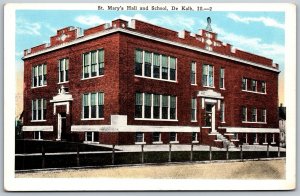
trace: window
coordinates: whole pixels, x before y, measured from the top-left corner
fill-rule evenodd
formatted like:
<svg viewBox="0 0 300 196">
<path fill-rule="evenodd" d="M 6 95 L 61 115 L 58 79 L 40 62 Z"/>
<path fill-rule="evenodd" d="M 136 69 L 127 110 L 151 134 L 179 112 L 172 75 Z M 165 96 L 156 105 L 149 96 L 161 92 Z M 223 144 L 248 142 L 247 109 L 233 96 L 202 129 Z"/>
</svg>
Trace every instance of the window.
<svg viewBox="0 0 300 196">
<path fill-rule="evenodd" d="M 197 121 L 196 118 L 197 104 L 196 99 L 194 98 L 192 99 L 191 100 L 191 121 Z"/>
<path fill-rule="evenodd" d="M 203 86 L 208 87 L 214 87 L 214 83 L 213 70 L 213 66 L 211 65 L 203 65 L 203 67 L 202 82 Z"/>
<path fill-rule="evenodd" d="M 224 102 L 221 102 L 220 107 L 220 120 L 221 122 L 225 122 L 225 106 Z"/>
<path fill-rule="evenodd" d="M 144 142 L 144 133 L 138 132 L 136 132 L 135 138 L 135 142 Z"/>
<path fill-rule="evenodd" d="M 261 91 L 262 93 L 266 93 L 266 82 L 262 81 L 261 84 Z"/>
<path fill-rule="evenodd" d="M 98 142 L 99 140 L 99 134 L 96 132 L 85 132 L 85 142 L 87 143 L 91 143 Z"/>
<path fill-rule="evenodd" d="M 175 82 L 176 78 L 176 58 L 170 57 L 170 80 L 174 80 Z"/>
<path fill-rule="evenodd" d="M 162 79 L 168 79 L 168 57 L 164 55 L 162 55 Z"/>
<path fill-rule="evenodd" d="M 266 122 L 266 109 L 263 109 L 262 112 L 262 122 Z"/>
<path fill-rule="evenodd" d="M 139 50 L 135 50 L 135 75 L 142 75 L 143 57 L 143 51 Z"/>
<path fill-rule="evenodd" d="M 170 132 L 170 142 L 178 141 L 177 140 L 177 133 L 175 132 Z"/>
<path fill-rule="evenodd" d="M 135 75 L 147 77 L 173 81 L 176 81 L 176 69 L 177 59 L 173 57 L 168 56 L 150 52 L 151 51 L 144 51 L 136 48 L 135 53 Z"/>
<path fill-rule="evenodd" d="M 156 78 L 160 78 L 160 56 L 159 54 L 155 54 L 154 52 L 153 57 L 153 77 Z"/>
<path fill-rule="evenodd" d="M 83 97 L 83 106 L 82 111 L 83 109 L 82 115 L 83 119 L 96 119 L 103 118 L 104 116 L 104 93 L 102 92 L 98 92 L 96 93 L 92 93 L 84 94 Z"/>
<path fill-rule="evenodd" d="M 158 95 L 154 94 L 153 97 L 153 118 L 156 119 L 160 119 L 160 95 Z"/>
<path fill-rule="evenodd" d="M 247 120 L 247 109 L 244 105 L 242 108 L 242 121 L 246 122 Z"/>
<path fill-rule="evenodd" d="M 39 65 L 32 67 L 32 87 L 37 87 L 46 86 L 47 84 L 47 76 L 46 78 L 47 72 L 47 66 L 44 64 L 40 64 L 42 65 Z"/>
<path fill-rule="evenodd" d="M 144 64 L 145 68 L 144 66 L 144 72 L 145 70 L 144 76 L 151 77 L 152 57 L 152 53 L 145 51 Z"/>
<path fill-rule="evenodd" d="M 253 91 L 257 91 L 257 81 L 255 80 L 251 80 L 251 90 Z"/>
<path fill-rule="evenodd" d="M 176 97 L 172 96 L 170 96 L 170 119 L 176 119 Z"/>
<path fill-rule="evenodd" d="M 257 109 L 256 108 L 252 108 L 251 115 L 251 121 L 253 122 L 257 122 Z"/>
<path fill-rule="evenodd" d="M 32 121 L 45 120 L 46 120 L 46 115 L 47 111 L 46 104 L 47 106 L 46 101 L 45 99 L 35 99 L 37 100 L 32 100 Z"/>
<path fill-rule="evenodd" d="M 225 83 L 224 85 L 225 79 L 224 81 L 225 75 L 224 71 L 225 72 L 224 68 L 221 68 L 220 71 L 220 88 L 223 89 L 225 88 Z"/>
<path fill-rule="evenodd" d="M 144 102 L 145 100 L 144 105 L 144 118 L 151 118 L 151 107 L 152 103 L 151 96 L 152 98 L 151 94 L 145 93 L 144 95 L 145 97 Z"/>
<path fill-rule="evenodd" d="M 104 74 L 104 50 L 102 49 L 98 50 L 96 50 L 89 52 L 83 54 L 83 78 L 88 78 L 100 76 Z"/>
<path fill-rule="evenodd" d="M 168 119 L 168 106 L 169 108 L 168 100 L 168 96 L 162 95 L 162 119 Z"/>
<path fill-rule="evenodd" d="M 157 119 L 176 120 L 177 118 L 177 97 L 175 96 L 163 95 L 144 93 L 136 93 L 135 96 L 135 118 L 148 119 Z"/>
<path fill-rule="evenodd" d="M 242 90 L 247 90 L 247 79 L 246 78 L 242 78 Z"/>
<path fill-rule="evenodd" d="M 141 118 L 143 117 L 142 113 L 143 101 L 143 94 L 141 93 L 136 93 L 135 108 L 135 118 Z"/>
<path fill-rule="evenodd" d="M 196 84 L 196 62 L 192 62 L 191 65 L 191 69 L 190 78 L 192 86 L 194 84 Z"/>
<path fill-rule="evenodd" d="M 192 132 L 192 141 L 198 141 L 198 139 L 197 134 L 198 136 L 197 132 Z"/>
<path fill-rule="evenodd" d="M 161 140 L 161 133 L 157 132 L 153 132 L 153 142 L 160 142 Z"/>
<path fill-rule="evenodd" d="M 59 60 L 59 83 L 66 82 L 68 81 L 68 75 L 69 63 L 69 59 L 63 59 Z"/>
<path fill-rule="evenodd" d="M 212 109 L 213 105 L 211 104 L 206 104 L 205 107 L 205 126 L 209 127 L 211 126 L 212 116 Z"/>
</svg>

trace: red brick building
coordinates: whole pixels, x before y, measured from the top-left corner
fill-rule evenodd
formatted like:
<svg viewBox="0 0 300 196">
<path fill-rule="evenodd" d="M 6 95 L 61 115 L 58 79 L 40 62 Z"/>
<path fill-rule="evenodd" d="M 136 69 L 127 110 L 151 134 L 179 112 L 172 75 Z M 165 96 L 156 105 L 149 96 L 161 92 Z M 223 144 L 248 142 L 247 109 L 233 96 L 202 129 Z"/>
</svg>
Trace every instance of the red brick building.
<svg viewBox="0 0 300 196">
<path fill-rule="evenodd" d="M 109 24 L 105 24 L 82 31 L 78 28 L 70 27 L 58 30 L 56 35 L 50 38 L 50 44 L 43 44 L 24 51 L 24 124 L 23 131 L 26 138 L 88 142 L 97 142 L 105 144 L 137 144 L 196 143 L 222 146 L 226 143 L 275 144 L 279 141 L 278 114 L 278 66 L 270 59 L 236 49 L 232 46 L 217 39 L 217 34 L 210 29 L 202 30 L 196 35 L 187 31 L 178 32 L 136 20 L 129 22 L 118 19 Z"/>
</svg>

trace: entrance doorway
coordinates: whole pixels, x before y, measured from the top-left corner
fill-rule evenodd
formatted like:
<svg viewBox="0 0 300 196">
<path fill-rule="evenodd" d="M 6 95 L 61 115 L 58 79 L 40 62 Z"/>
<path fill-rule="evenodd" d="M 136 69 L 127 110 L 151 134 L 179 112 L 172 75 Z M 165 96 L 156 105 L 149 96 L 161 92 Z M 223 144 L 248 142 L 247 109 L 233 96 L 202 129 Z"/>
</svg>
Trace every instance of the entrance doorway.
<svg viewBox="0 0 300 196">
<path fill-rule="evenodd" d="M 206 103 L 205 106 L 205 127 L 209 127 L 211 128 L 211 132 L 215 132 L 215 104 L 210 103 Z"/>
<path fill-rule="evenodd" d="M 58 124 L 57 126 L 58 130 L 57 128 L 58 132 L 57 139 L 55 140 L 63 140 L 67 139 L 66 136 L 66 112 L 61 112 L 63 113 L 58 113 Z"/>
</svg>

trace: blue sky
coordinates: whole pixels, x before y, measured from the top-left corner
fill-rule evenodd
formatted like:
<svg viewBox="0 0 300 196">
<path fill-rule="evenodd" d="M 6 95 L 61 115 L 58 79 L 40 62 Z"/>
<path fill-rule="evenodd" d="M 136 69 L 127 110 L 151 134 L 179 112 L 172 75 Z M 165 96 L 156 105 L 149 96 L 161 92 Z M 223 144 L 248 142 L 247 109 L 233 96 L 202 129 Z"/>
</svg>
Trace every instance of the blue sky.
<svg viewBox="0 0 300 196">
<path fill-rule="evenodd" d="M 212 20 L 212 28 L 214 32 L 218 33 L 218 39 L 224 42 L 229 43 L 237 48 L 273 59 L 275 63 L 279 63 L 281 72 L 279 79 L 279 101 L 284 103 L 284 43 L 285 33 L 284 29 L 285 17 L 284 12 L 235 12 L 221 11 L 217 12 L 211 11 L 202 11 L 198 12 L 194 11 L 115 11 L 81 10 L 16 10 L 16 71 L 17 81 L 16 104 L 17 106 L 16 115 L 22 111 L 23 103 L 23 62 L 21 59 L 23 55 L 23 50 L 45 43 L 49 43 L 51 36 L 56 35 L 56 30 L 69 26 L 75 26 L 85 29 L 120 18 L 130 21 L 133 18 L 151 23 L 171 29 L 176 31 L 187 30 L 193 33 L 198 33 L 200 29 L 205 29 L 206 25 L 206 18 L 209 16 Z"/>
<path fill-rule="evenodd" d="M 20 60 L 23 50 L 40 44 L 49 42 L 50 36 L 56 35 L 56 30 L 68 26 L 76 26 L 85 29 L 118 18 L 129 20 L 135 18 L 169 28 L 178 31 L 185 29 L 197 34 L 199 30 L 206 27 L 206 19 L 209 15 L 212 20 L 212 29 L 217 33 L 220 40 L 231 44 L 240 49 L 262 55 L 273 59 L 275 62 L 280 64 L 280 70 L 284 70 L 284 12 L 208 12 L 176 11 L 109 11 L 96 11 L 90 10 L 86 11 L 76 10 L 78 11 L 62 10 L 58 11 L 52 10 L 21 10 L 16 12 L 16 61 Z"/>
</svg>

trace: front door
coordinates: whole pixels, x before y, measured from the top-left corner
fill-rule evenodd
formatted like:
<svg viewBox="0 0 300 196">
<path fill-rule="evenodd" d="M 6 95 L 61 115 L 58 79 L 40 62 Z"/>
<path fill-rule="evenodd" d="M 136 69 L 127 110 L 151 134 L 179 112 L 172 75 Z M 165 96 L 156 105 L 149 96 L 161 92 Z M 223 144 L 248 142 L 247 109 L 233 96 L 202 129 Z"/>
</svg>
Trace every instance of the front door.
<svg viewBox="0 0 300 196">
<path fill-rule="evenodd" d="M 58 113 L 58 131 L 57 140 L 65 140 L 66 138 L 66 113 L 64 112 L 60 113 Z"/>
<path fill-rule="evenodd" d="M 211 132 L 215 132 L 215 104 L 210 103 L 206 103 L 205 106 L 205 127 L 209 127 L 211 128 Z"/>
</svg>

